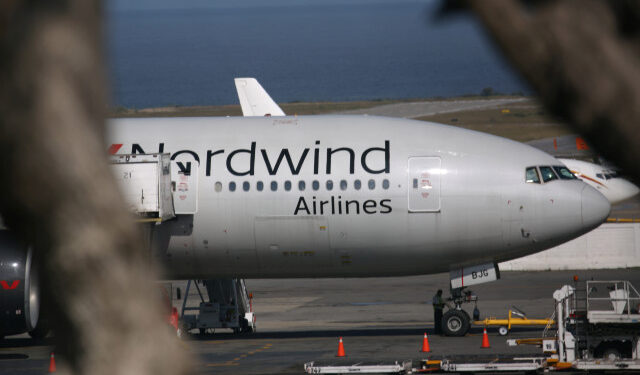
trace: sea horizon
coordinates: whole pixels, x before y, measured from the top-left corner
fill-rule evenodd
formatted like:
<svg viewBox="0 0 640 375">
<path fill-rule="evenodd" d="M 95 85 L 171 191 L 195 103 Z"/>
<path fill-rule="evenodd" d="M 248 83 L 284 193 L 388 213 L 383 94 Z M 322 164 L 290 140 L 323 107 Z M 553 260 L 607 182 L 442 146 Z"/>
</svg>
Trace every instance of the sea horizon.
<svg viewBox="0 0 640 375">
<path fill-rule="evenodd" d="M 467 15 L 435 20 L 436 2 L 405 1 L 401 2 L 380 1 L 375 3 L 323 4 L 313 3 L 264 6 L 252 5 L 230 6 L 225 1 L 217 7 L 174 9 L 111 9 L 108 13 L 106 32 L 107 55 L 113 107 L 146 108 L 173 106 L 228 105 L 238 103 L 233 77 L 255 77 L 278 103 L 443 98 L 481 94 L 486 87 L 503 94 L 530 94 L 529 90 L 498 53 L 475 20 Z"/>
</svg>

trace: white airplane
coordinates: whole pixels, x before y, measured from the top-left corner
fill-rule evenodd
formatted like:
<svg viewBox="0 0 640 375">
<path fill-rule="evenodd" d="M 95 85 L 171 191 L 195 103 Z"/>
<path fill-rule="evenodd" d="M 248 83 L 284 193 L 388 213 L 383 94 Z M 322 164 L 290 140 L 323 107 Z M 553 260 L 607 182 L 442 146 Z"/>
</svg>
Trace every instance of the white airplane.
<svg viewBox="0 0 640 375">
<path fill-rule="evenodd" d="M 560 158 L 559 160 L 567 166 L 571 172 L 586 183 L 595 188 L 599 191 L 609 200 L 611 204 L 616 204 L 629 199 L 635 196 L 640 192 L 640 188 L 629 181 L 619 176 L 617 171 L 604 167 L 600 165 L 584 161 L 573 159 L 566 159 Z"/>
<path fill-rule="evenodd" d="M 448 126 L 411 120 L 365 116 L 300 116 L 268 118 L 160 118 L 120 119 L 109 121 L 108 140 L 121 153 L 170 152 L 173 160 L 198 168 L 198 213 L 166 225 L 165 229 L 170 240 L 167 252 L 168 269 L 174 278 L 239 277 L 306 277 L 385 276 L 436 273 L 458 267 L 505 261 L 551 247 L 596 228 L 607 217 L 611 205 L 601 193 L 571 175 L 555 158 L 533 148 L 502 138 Z M 192 229 L 185 235 L 176 235 L 174 227 L 181 227 L 186 219 Z"/>
<path fill-rule="evenodd" d="M 499 278 L 497 263 L 535 253 L 571 240 L 599 226 L 609 216 L 610 202 L 597 190 L 574 177 L 558 160 L 535 148 L 502 138 L 451 126 L 405 119 L 368 116 L 273 116 L 279 112 L 271 106 L 250 113 L 275 117 L 147 118 L 108 120 L 106 145 L 111 154 L 168 153 L 197 189 L 197 210 L 161 224 L 155 230 L 158 258 L 166 265 L 167 279 L 360 277 L 413 275 L 450 272 L 452 290 Z M 455 309 L 445 314 L 445 327 L 457 334 L 465 334 L 469 324 L 469 316 Z M 14 317 L 22 323 L 5 324 L 3 334 L 25 330 L 24 316 Z M 20 259 L 23 278 L 27 284 L 30 258 L 26 254 Z M 22 304 L 29 292 L 23 288 Z M 7 280 L 7 273 L 0 273 L 1 280 Z"/>
</svg>

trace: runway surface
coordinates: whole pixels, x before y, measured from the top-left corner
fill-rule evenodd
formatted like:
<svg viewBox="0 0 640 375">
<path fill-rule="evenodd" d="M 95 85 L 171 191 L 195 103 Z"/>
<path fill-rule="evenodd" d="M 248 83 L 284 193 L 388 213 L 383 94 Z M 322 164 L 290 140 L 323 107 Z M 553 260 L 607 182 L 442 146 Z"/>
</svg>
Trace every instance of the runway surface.
<svg viewBox="0 0 640 375">
<path fill-rule="evenodd" d="M 481 349 L 481 328 L 474 328 L 467 337 L 453 338 L 433 335 L 433 319 L 430 299 L 438 288 L 447 290 L 448 274 L 411 277 L 352 279 L 247 280 L 247 289 L 254 294 L 253 306 L 257 317 L 258 332 L 253 334 L 233 335 L 230 330 L 221 330 L 210 336 L 195 336 L 181 343 L 200 360 L 195 366 L 198 374 L 302 374 L 304 362 L 314 361 L 324 364 L 385 363 L 397 361 L 456 356 L 480 356 L 491 358 L 512 354 L 523 356 L 537 356 L 541 354 L 536 347 L 507 347 L 506 338 L 541 337 L 542 329 L 534 328 L 515 330 L 506 337 L 498 336 L 494 328 L 489 331 L 491 349 Z M 503 272 L 501 280 L 472 288 L 479 296 L 478 304 L 482 317 L 490 316 L 505 317 L 510 306 L 515 305 L 533 318 L 550 317 L 554 307 L 551 293 L 563 285 L 570 283 L 573 275 L 577 274 L 583 279 L 593 278 L 602 280 L 625 279 L 640 287 L 640 269 L 620 270 L 532 272 Z M 52 341 L 32 343 L 23 336 L 7 338 L 0 346 L 0 374 L 43 374 L 47 372 Z M 426 355 L 419 352 L 425 330 L 429 333 L 432 353 Z M 343 337 L 347 358 L 335 358 L 339 337 Z M 467 306 L 469 313 L 474 308 Z M 59 358 L 58 365 L 63 365 Z"/>
</svg>

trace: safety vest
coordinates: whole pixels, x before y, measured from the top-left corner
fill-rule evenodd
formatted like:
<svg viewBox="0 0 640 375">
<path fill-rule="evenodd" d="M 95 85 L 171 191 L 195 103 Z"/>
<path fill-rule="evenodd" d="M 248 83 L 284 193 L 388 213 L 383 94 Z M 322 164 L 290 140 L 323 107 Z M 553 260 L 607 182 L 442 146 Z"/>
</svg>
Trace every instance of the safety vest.
<svg viewBox="0 0 640 375">
<path fill-rule="evenodd" d="M 443 299 L 441 296 L 435 295 L 432 300 L 432 303 L 435 309 L 443 309 L 445 304 Z"/>
</svg>

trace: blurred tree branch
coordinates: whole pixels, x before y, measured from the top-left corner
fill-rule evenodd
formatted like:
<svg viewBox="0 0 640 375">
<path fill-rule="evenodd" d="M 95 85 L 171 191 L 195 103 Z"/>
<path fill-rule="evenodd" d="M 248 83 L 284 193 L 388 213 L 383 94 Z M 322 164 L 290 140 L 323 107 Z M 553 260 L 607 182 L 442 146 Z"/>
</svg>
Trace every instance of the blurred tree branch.
<svg viewBox="0 0 640 375">
<path fill-rule="evenodd" d="M 187 371 L 185 354 L 181 351 L 161 315 L 160 299 L 153 283 L 156 274 L 145 253 L 137 228 L 125 210 L 105 159 L 102 112 L 106 105 L 104 91 L 100 1 L 82 0 L 15 1 L 0 2 L 0 172 L 4 181 L 0 188 L 0 211 L 7 225 L 27 242 L 33 244 L 41 263 L 43 293 L 52 297 L 54 318 L 53 322 L 58 348 L 66 357 L 73 372 L 92 374 L 181 374 Z"/>
<path fill-rule="evenodd" d="M 602 155 L 615 163 L 633 176 L 636 181 L 640 181 L 640 132 L 638 128 L 640 122 L 640 2 L 629 0 L 606 1 L 592 0 L 531 1 L 525 2 L 514 0 L 468 0 L 468 4 L 482 22 L 506 55 L 537 92 L 542 102 L 555 114 L 566 120 L 575 130 L 586 137 Z M 453 10 L 459 6 L 460 2 L 454 2 L 450 5 Z"/>
</svg>

